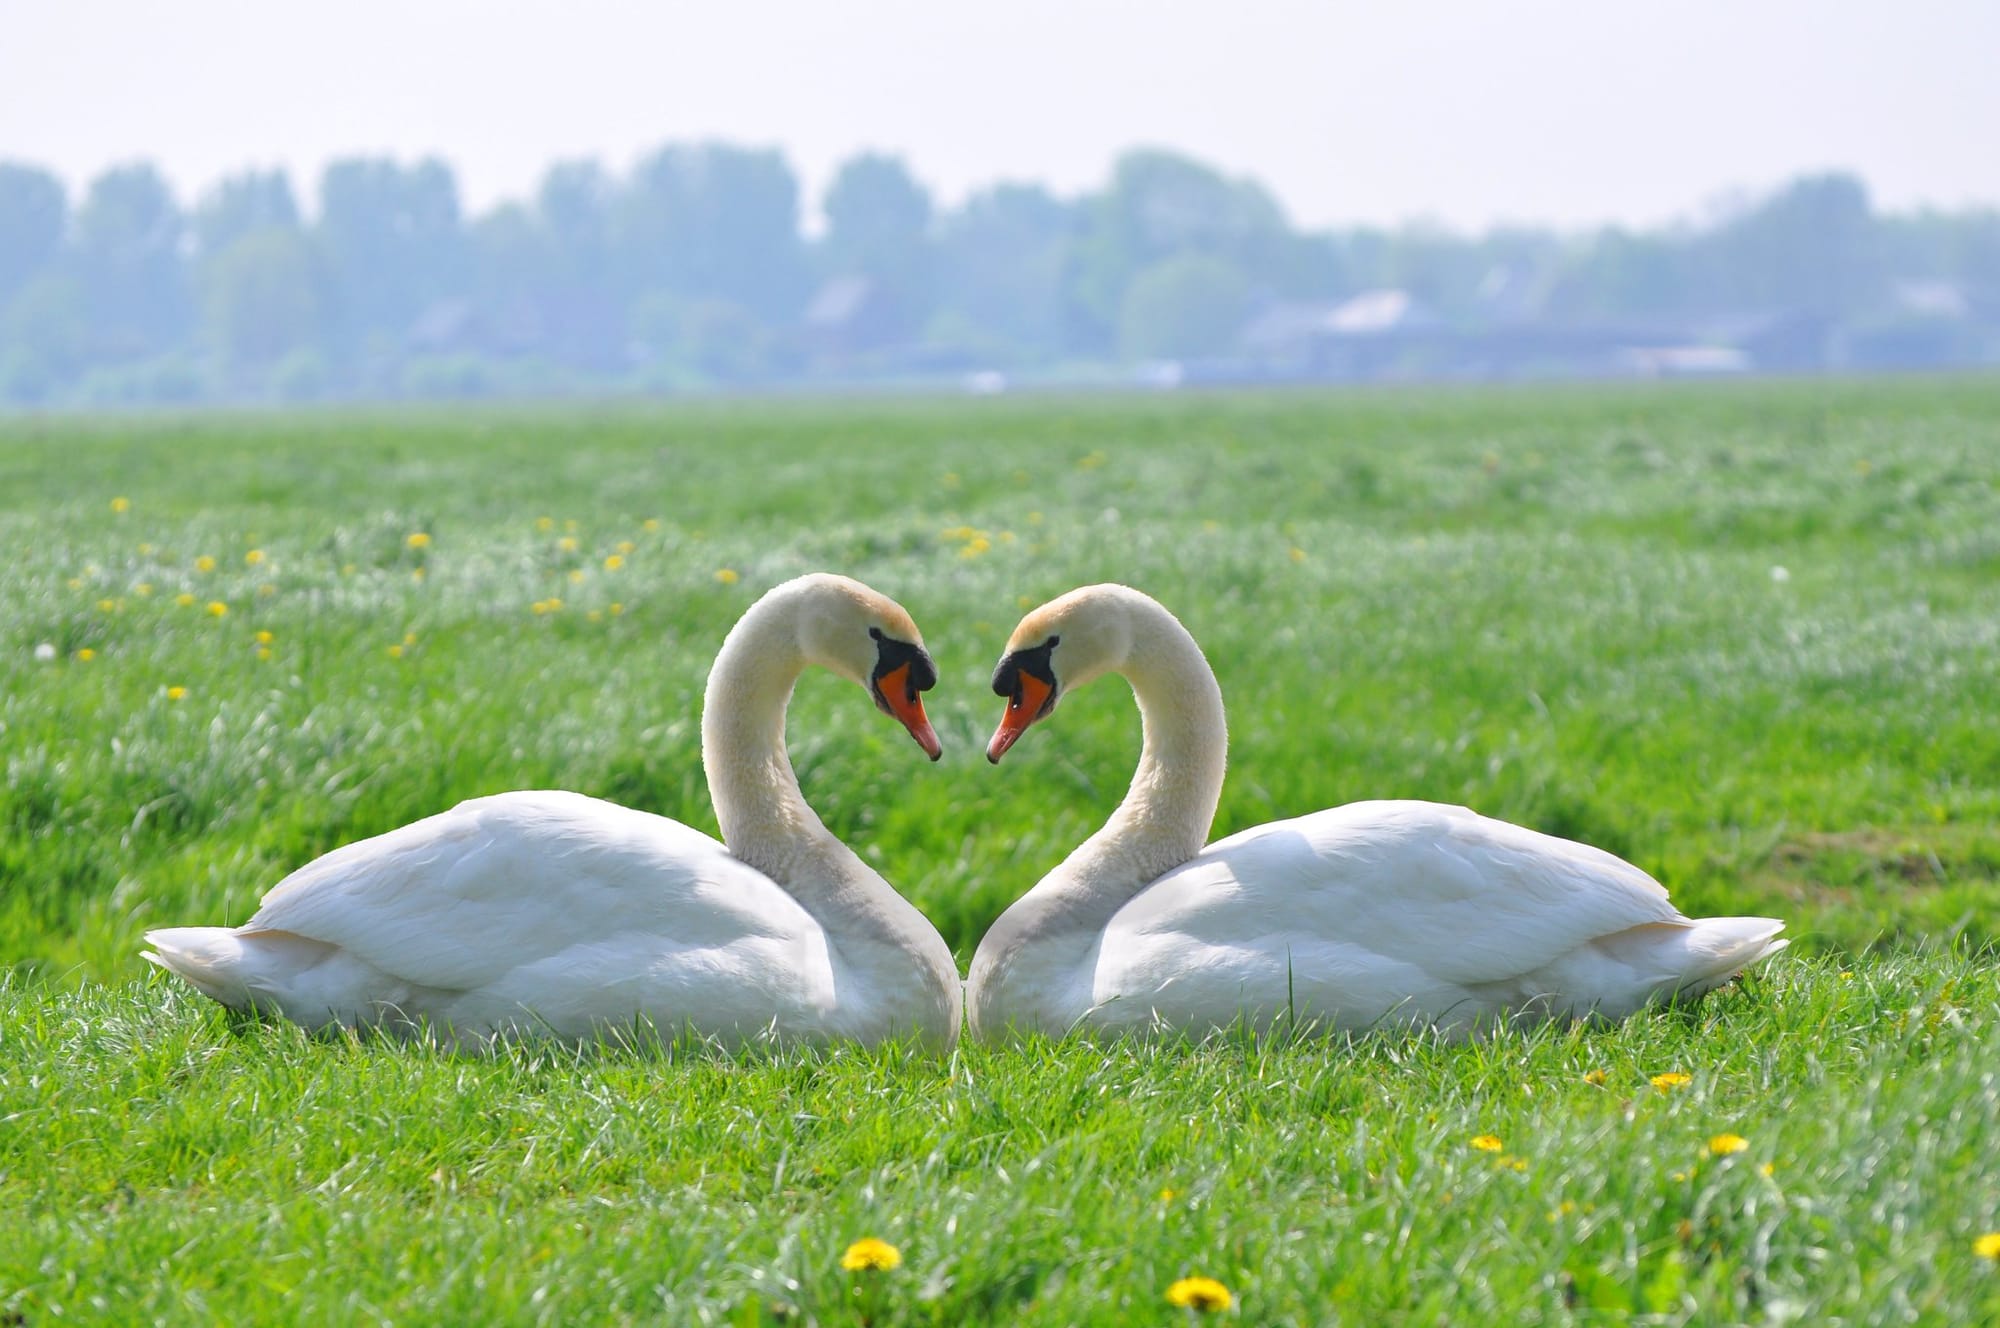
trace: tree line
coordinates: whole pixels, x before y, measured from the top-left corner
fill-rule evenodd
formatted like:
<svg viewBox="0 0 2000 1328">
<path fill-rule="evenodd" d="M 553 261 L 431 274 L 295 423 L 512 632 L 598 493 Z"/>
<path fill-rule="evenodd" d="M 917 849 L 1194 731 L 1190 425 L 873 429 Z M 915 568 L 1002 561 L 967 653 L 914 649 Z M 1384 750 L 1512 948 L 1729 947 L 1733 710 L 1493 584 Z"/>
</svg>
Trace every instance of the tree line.
<svg viewBox="0 0 2000 1328">
<path fill-rule="evenodd" d="M 1694 225 L 1578 232 L 1506 227 L 1471 236 L 1430 225 L 1314 231 L 1295 227 L 1266 188 L 1177 153 L 1146 149 L 1121 156 L 1100 188 L 1069 198 L 1032 183 L 998 183 L 944 208 L 899 158 L 870 152 L 844 162 L 820 201 L 824 229 L 805 232 L 799 178 L 779 151 L 716 143 L 666 145 L 621 174 L 588 160 L 552 165 L 532 197 L 468 215 L 448 163 L 355 157 L 325 167 L 310 215 L 285 172 L 247 169 L 186 202 L 144 161 L 104 171 L 74 200 L 49 170 L 0 161 L 0 400 L 17 404 L 421 397 L 745 387 L 792 381 L 917 380 L 974 371 L 1079 381 L 1151 360 L 1246 365 L 1258 354 L 1245 331 L 1273 310 L 1328 310 L 1364 291 L 1396 290 L 1435 327 L 1483 335 L 1512 327 L 1611 328 L 1628 340 L 1701 340 L 1736 318 L 1805 317 L 1849 348 L 1887 345 L 1947 363 L 2000 358 L 2000 212 L 1883 213 L 1849 174 L 1806 176 Z"/>
</svg>

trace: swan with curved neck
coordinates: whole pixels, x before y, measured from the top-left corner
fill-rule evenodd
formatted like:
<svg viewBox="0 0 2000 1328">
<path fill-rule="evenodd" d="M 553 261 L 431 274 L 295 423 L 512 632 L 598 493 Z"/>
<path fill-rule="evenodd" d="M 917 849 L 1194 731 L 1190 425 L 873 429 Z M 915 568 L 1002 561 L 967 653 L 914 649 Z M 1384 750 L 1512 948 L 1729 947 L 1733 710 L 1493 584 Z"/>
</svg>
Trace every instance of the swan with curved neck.
<svg viewBox="0 0 2000 1328">
<path fill-rule="evenodd" d="M 1070 690 L 1109 672 L 1128 678 L 1141 711 L 1144 746 L 1129 792 L 1105 825 L 1006 911 L 981 941 L 966 983 L 971 1029 L 987 1040 L 1029 1033 L 1199 1031 L 1287 1019 L 1325 1031 L 1426 1025 L 1461 1034 L 1510 1018 L 1622 1018 L 1656 1000 L 1696 997 L 1785 946 L 1774 918 L 1685 918 L 1651 877 L 1608 853 L 1452 807 L 1420 801 L 1365 801 L 1254 828 L 1204 848 L 1222 788 L 1228 735 L 1216 678 L 1192 636 L 1162 605 L 1128 586 L 1100 585 L 1075 590 L 1029 613 L 1014 631 L 993 679 L 1007 706 L 987 753 L 995 763 Z"/>
<path fill-rule="evenodd" d="M 775 1040 L 916 1038 L 941 1049 L 956 1042 L 961 990 L 952 956 L 933 926 L 819 821 L 805 801 L 785 749 L 785 712 L 802 671 L 816 664 L 860 685 L 936 760 L 940 747 L 920 700 L 937 675 L 913 621 L 897 603 L 850 579 L 818 573 L 783 584 L 759 598 L 727 636 L 710 675 L 702 714 L 703 760 L 724 844 L 675 821 L 569 792 L 529 791 L 490 796 L 323 856 L 279 882 L 244 926 L 171 928 L 148 932 L 149 958 L 229 1007 L 269 1009 L 305 1026 L 430 1028 L 464 1045 L 518 1033 L 582 1040 L 644 1020 L 669 1037 L 686 1031 L 730 1045 Z"/>
</svg>

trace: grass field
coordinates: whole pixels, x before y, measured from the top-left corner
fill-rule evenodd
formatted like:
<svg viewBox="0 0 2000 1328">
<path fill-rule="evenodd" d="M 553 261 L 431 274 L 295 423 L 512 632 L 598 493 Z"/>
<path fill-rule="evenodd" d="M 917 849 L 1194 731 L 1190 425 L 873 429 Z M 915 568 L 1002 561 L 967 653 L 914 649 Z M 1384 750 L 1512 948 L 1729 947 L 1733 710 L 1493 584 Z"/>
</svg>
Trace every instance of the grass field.
<svg viewBox="0 0 2000 1328">
<path fill-rule="evenodd" d="M 1168 1283 L 1196 1273 L 1225 1283 L 1243 1322 L 1303 1324 L 1973 1322 L 2000 1320 L 2000 1264 L 1974 1248 L 2000 1215 L 2000 379 L 1646 389 L 760 404 L 472 413 L 0 419 L 0 1322 L 795 1323 L 1169 1323 Z M 811 676 L 792 710 L 792 753 L 814 806 L 934 919 L 964 961 L 989 920 L 1103 819 L 1137 756 L 1138 719 L 1121 687 L 1083 690 L 996 771 L 979 756 L 1001 706 L 984 682 L 1020 610 L 1080 582 L 1123 579 L 1166 601 L 1205 644 L 1231 706 L 1232 771 L 1214 834 L 1365 796 L 1433 797 L 1602 845 L 1653 871 L 1688 911 L 1784 915 L 1794 950 L 1701 1009 L 1451 1047 L 1414 1039 L 966 1050 L 944 1063 L 895 1049 L 731 1060 L 700 1051 L 510 1049 L 486 1061 L 235 1023 L 137 960 L 146 926 L 242 920 L 266 886 L 313 855 L 489 791 L 559 785 L 714 827 L 697 760 L 699 690 L 721 635 L 762 588 L 817 567 L 861 576 L 911 609 L 942 669 L 930 709 L 948 751 L 937 768 L 846 684 Z M 848 1274 L 840 1253 L 864 1235 L 899 1246 L 901 1268 Z"/>
</svg>

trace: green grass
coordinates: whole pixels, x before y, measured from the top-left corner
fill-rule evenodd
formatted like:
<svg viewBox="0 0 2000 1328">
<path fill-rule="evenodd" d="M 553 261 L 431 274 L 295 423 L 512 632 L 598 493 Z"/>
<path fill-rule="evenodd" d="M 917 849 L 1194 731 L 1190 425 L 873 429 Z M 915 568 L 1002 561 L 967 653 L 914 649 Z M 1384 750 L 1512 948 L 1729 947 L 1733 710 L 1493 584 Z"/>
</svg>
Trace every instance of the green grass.
<svg viewBox="0 0 2000 1328">
<path fill-rule="evenodd" d="M 2000 962 L 2000 383 L 1990 379 L 1656 389 L 714 405 L 663 410 L 0 419 L 0 1163 L 0 1314 L 24 1322 L 1168 1322 L 1165 1285 L 1187 1272 L 1220 1277 L 1254 1323 L 1977 1322 L 2000 1314 L 2000 1268 L 1971 1249 L 1999 1224 Z M 512 1049 L 486 1062 L 233 1022 L 137 962 L 144 927 L 245 918 L 265 887 L 313 855 L 479 794 L 528 785 L 579 788 L 715 829 L 698 768 L 698 694 L 716 644 L 756 592 L 814 567 L 851 572 L 905 603 L 943 673 L 930 707 L 948 754 L 935 769 L 851 687 L 810 677 L 793 708 L 792 751 L 813 804 L 935 920 L 964 960 L 991 918 L 1099 822 L 1124 786 L 1139 740 L 1129 696 L 1108 683 L 1077 694 L 995 771 L 978 754 L 999 712 L 984 680 L 1020 610 L 1083 581 L 1125 579 L 1175 608 L 1208 650 L 1232 709 L 1232 772 L 1214 834 L 1364 796 L 1435 797 L 1603 845 L 1655 872 L 1690 912 L 1771 912 L 1791 920 L 1794 952 L 1699 1011 L 1445 1047 L 1420 1040 L 965 1050 L 947 1064 L 892 1049 L 731 1061 L 700 1051 Z M 896 1242 L 906 1265 L 874 1278 L 841 1273 L 840 1250 L 862 1234 Z M 1700 1155 L 1724 1131 L 1751 1141 L 1728 1159 Z"/>
</svg>

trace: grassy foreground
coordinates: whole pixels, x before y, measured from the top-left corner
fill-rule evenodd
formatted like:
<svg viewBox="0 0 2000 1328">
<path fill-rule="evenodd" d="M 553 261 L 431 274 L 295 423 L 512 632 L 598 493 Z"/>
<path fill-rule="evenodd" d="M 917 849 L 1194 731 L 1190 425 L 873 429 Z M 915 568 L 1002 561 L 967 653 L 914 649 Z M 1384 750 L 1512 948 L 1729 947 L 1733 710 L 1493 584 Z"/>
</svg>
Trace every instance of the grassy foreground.
<svg viewBox="0 0 2000 1328">
<path fill-rule="evenodd" d="M 2000 828 L 2000 382 L 1972 381 L 1571 392 L 734 405 L 655 411 L 0 421 L 0 1150 L 0 1314 L 21 1321 L 1108 1323 L 1178 1319 L 1163 1293 L 1185 1273 L 1219 1278 L 1248 1322 L 1979 1322 L 2000 1314 L 2000 1266 L 1974 1249 L 1999 1224 Z M 968 954 L 991 917 L 1103 818 L 1137 753 L 1137 717 L 1114 685 L 1079 692 L 996 772 L 977 757 L 999 709 L 983 680 L 1019 611 L 1076 583 L 1125 579 L 1168 602 L 1207 647 L 1232 708 L 1232 773 L 1215 833 L 1364 796 L 1430 796 L 1601 844 L 1653 870 L 1691 912 L 1773 912 L 1792 920 L 1794 954 L 1701 1010 L 1454 1047 L 1407 1041 L 962 1051 L 952 1062 L 853 1050 L 733 1062 L 700 1051 L 516 1049 L 487 1062 L 232 1023 L 135 960 L 145 926 L 240 919 L 285 870 L 335 845 L 504 787 L 571 786 L 714 828 L 699 771 L 696 713 L 708 659 L 738 612 L 770 583 L 821 566 L 860 575 L 911 608 L 944 675 L 931 708 L 948 755 L 936 769 L 844 684 L 809 678 L 794 708 L 792 746 L 809 798 Z M 895 1271 L 843 1273 L 841 1250 L 866 1235 L 902 1249 Z"/>
</svg>

